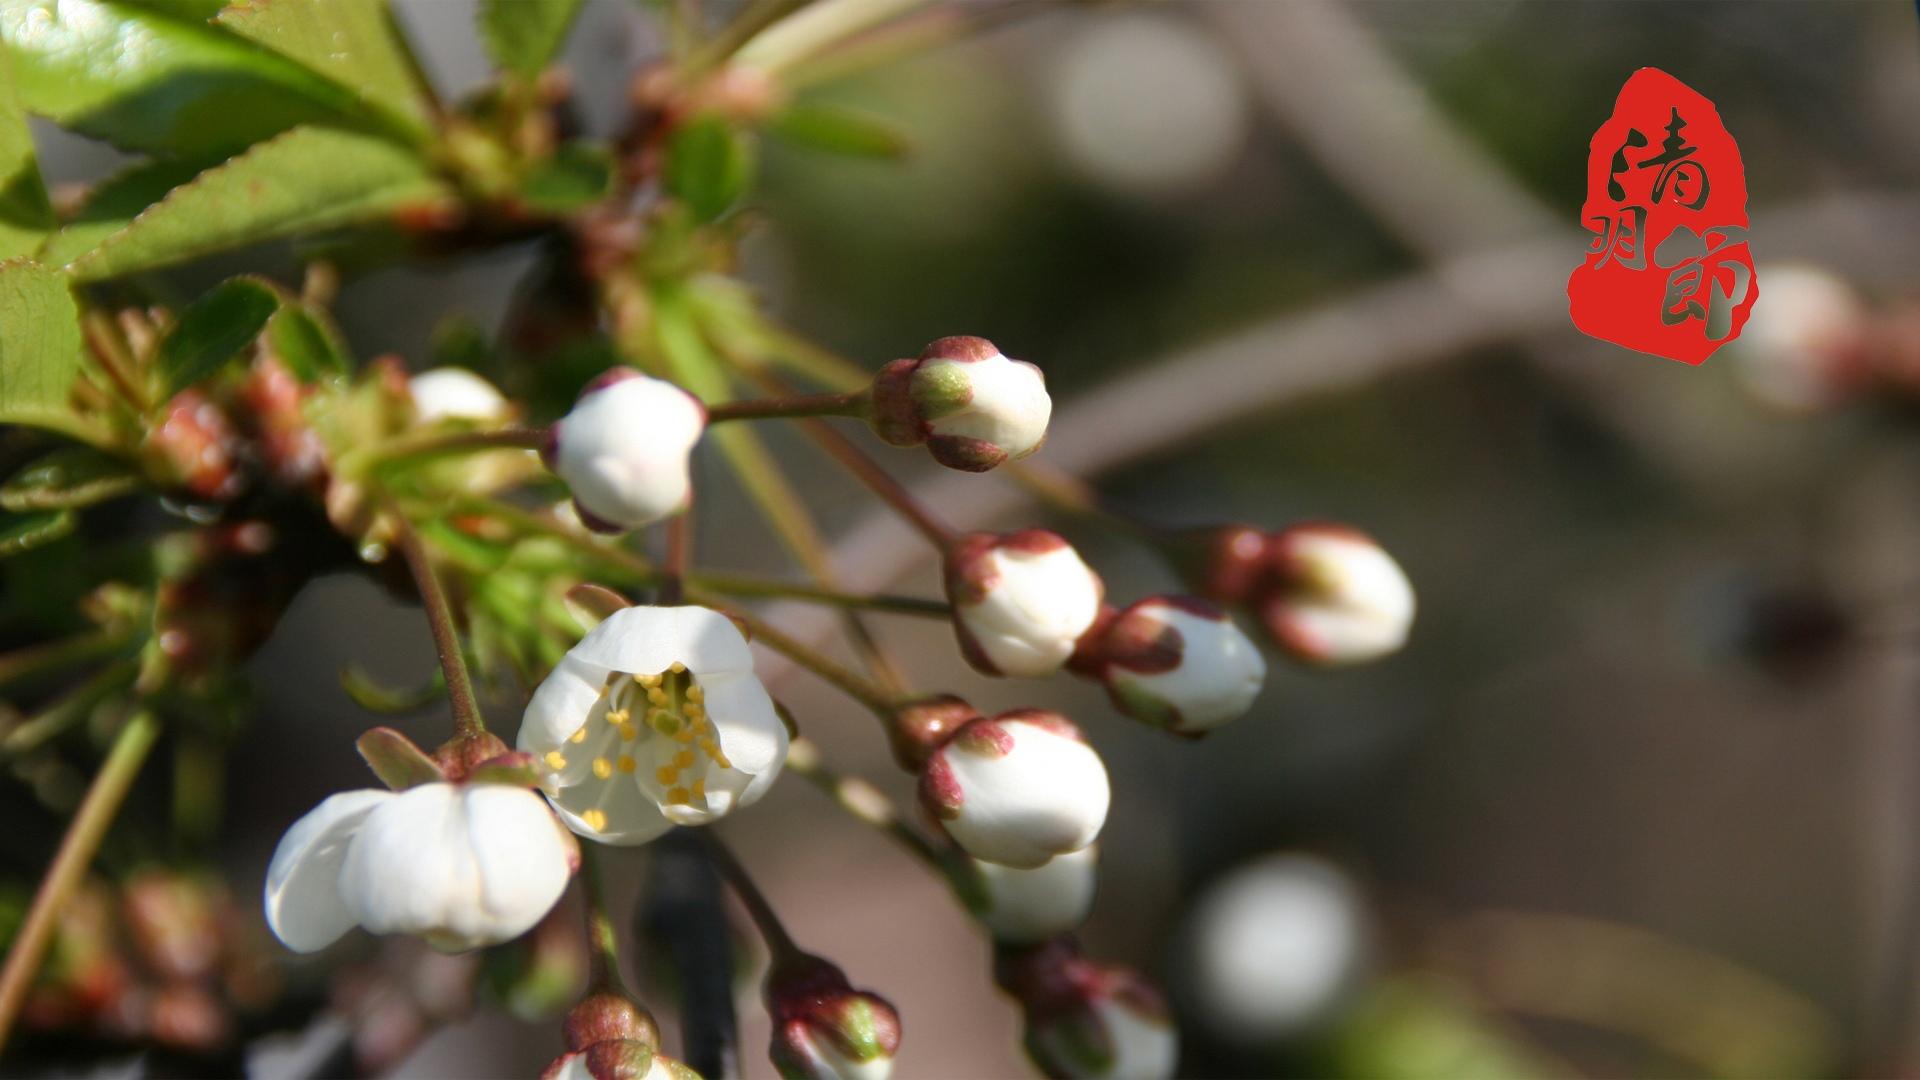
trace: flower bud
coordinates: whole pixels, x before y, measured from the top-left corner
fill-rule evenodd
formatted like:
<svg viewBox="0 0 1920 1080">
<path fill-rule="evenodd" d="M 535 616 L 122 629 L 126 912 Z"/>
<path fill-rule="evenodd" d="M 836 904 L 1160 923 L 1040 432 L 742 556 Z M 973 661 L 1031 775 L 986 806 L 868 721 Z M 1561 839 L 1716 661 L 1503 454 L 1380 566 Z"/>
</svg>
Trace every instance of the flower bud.
<svg viewBox="0 0 1920 1080">
<path fill-rule="evenodd" d="M 1311 524 L 1292 527 L 1275 534 L 1269 541 L 1278 582 L 1262 602 L 1259 613 L 1275 644 L 1300 660 L 1329 666 L 1367 662 L 1392 653 L 1403 645 L 1415 614 L 1415 597 L 1410 583 L 1399 565 L 1371 537 L 1343 525 Z"/>
<path fill-rule="evenodd" d="M 597 531 L 615 532 L 648 524 L 683 510 L 690 495 L 689 457 L 706 424 L 706 410 L 698 400 L 673 384 L 645 376 L 631 368 L 615 368 L 598 377 L 585 389 L 571 411 L 553 426 L 543 455 L 549 467 L 570 486 L 581 521 Z"/>
<path fill-rule="evenodd" d="M 766 1003 L 773 1026 L 770 1057 L 780 1075 L 788 1080 L 887 1080 L 901 1039 L 901 1024 L 896 1011 L 883 997 L 854 989 L 838 967 L 817 957 L 808 956 L 776 966 L 769 974 L 765 990 Z"/>
<path fill-rule="evenodd" d="M 1049 1077 L 1097 1080 L 1160 1080 L 1174 1076 L 1178 1058 L 1178 1036 L 1162 997 L 1153 985 L 1131 969 L 1098 964 L 1083 957 L 1070 937 L 1063 936 L 1036 947 L 1001 947 L 995 958 L 995 978 L 999 985 L 1013 995 L 1023 1010 L 1025 1048 L 1036 1066 Z"/>
<path fill-rule="evenodd" d="M 424 425 L 449 420 L 476 422 L 499 421 L 510 418 L 514 409 L 501 392 L 483 377 L 467 369 L 455 367 L 440 367 L 412 376 L 408 384 L 415 409 L 415 421 Z"/>
<path fill-rule="evenodd" d="M 923 805 L 962 848 L 977 859 L 1023 868 L 1037 868 L 1055 856 L 1079 850 L 1093 842 L 1103 824 L 1111 797 L 1105 766 L 1075 726 L 1057 713 L 1023 708 L 967 723 L 931 757 L 921 775 L 919 791 Z"/>
<path fill-rule="evenodd" d="M 1261 691 L 1267 668 L 1257 646 L 1221 611 L 1205 601 L 1185 596 L 1163 596 L 1144 599 L 1113 616 L 1083 642 L 1075 659 L 1076 670 L 1089 670 L 1102 679 L 1117 709 L 1131 717 L 1182 735 L 1199 735 L 1244 714 Z"/>
<path fill-rule="evenodd" d="M 650 1044 L 633 1040 L 608 1040 L 594 1044 L 585 1050 L 569 1052 L 554 1060 L 540 1075 L 540 1080 L 700 1080 L 698 1074 L 685 1065 L 660 1053 Z"/>
<path fill-rule="evenodd" d="M 954 610 L 956 632 L 962 652 L 976 669 L 991 675 L 1042 677 L 1059 670 L 1098 615 L 1104 585 L 1065 539 L 1048 530 L 1030 529 L 1006 534 L 975 533 L 961 538 L 947 551 L 944 570 L 946 592 Z"/>
<path fill-rule="evenodd" d="M 1201 596 L 1223 605 L 1237 605 L 1251 602 L 1269 579 L 1268 536 L 1254 527 L 1241 524 L 1228 524 L 1178 533 L 1173 537 L 1172 550 L 1175 562 L 1183 576 Z"/>
<path fill-rule="evenodd" d="M 896 761 L 909 772 L 919 772 L 929 757 L 961 727 L 980 716 L 980 712 L 963 699 L 953 695 L 936 695 L 908 702 L 895 710 L 888 724 L 888 733 Z"/>
<path fill-rule="evenodd" d="M 1097 844 L 1057 856 L 1037 868 L 1023 869 L 972 859 L 972 864 L 983 886 L 983 898 L 977 916 L 996 941 L 1007 944 L 1032 944 L 1075 929 L 1085 920 L 1096 892 Z"/>
<path fill-rule="evenodd" d="M 138 873 L 124 884 L 121 894 L 122 914 L 130 937 L 147 965 L 166 978 L 183 980 L 199 978 L 212 971 L 219 960 L 223 942 L 220 921 L 222 912 L 215 886 L 207 881 L 172 871 L 155 869 Z"/>
<path fill-rule="evenodd" d="M 1008 358 L 984 338 L 959 336 L 935 340 L 915 359 L 894 361 L 883 368 L 873 383 L 873 426 L 881 439 L 899 447 L 926 444 L 938 463 L 962 471 L 985 472 L 1006 461 L 1021 459 L 1037 451 L 1045 437 L 1052 406 L 1039 367 Z"/>
<path fill-rule="evenodd" d="M 597 1043 L 610 1040 L 628 1040 L 655 1046 L 659 1045 L 659 1032 L 656 1022 L 647 1010 L 625 995 L 610 991 L 601 991 L 588 996 L 570 1010 L 562 1027 L 570 1051 L 583 1051 Z"/>
<path fill-rule="evenodd" d="M 239 494 L 245 482 L 240 466 L 240 439 L 226 413 L 198 390 L 187 389 L 174 396 L 165 407 L 163 420 L 146 436 L 148 445 L 165 460 L 175 480 L 194 496 L 206 499 L 229 499 Z"/>
<path fill-rule="evenodd" d="M 1730 353 L 1736 358 L 1736 371 L 1744 388 L 1761 403 L 1790 412 L 1811 412 L 1838 405 L 1861 389 L 1869 377 L 1873 329 L 1867 308 L 1852 287 L 1837 276 L 1812 266 L 1791 265 L 1766 270 L 1765 290 Z"/>
</svg>

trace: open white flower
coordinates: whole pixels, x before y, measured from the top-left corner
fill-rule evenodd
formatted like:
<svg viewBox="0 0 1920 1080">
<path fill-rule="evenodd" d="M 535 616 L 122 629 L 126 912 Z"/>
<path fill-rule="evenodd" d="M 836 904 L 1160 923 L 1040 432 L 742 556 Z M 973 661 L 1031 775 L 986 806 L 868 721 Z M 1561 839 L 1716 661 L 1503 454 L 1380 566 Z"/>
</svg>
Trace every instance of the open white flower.
<svg viewBox="0 0 1920 1080">
<path fill-rule="evenodd" d="M 552 427 L 544 455 L 549 467 L 569 485 L 584 523 L 602 532 L 640 527 L 678 512 L 686 505 L 690 492 L 689 456 L 706 425 L 706 410 L 700 402 L 679 387 L 628 368 L 615 368 L 597 378 L 584 390 L 571 411 Z"/>
<path fill-rule="evenodd" d="M 1298 658 L 1319 664 L 1336 665 L 1366 662 L 1395 652 L 1404 644 L 1415 614 L 1415 594 L 1403 570 L 1384 549 L 1364 533 L 1339 525 L 1311 524 L 1291 527 L 1273 536 L 1272 550 L 1280 585 L 1264 602 L 1261 615 L 1275 642 Z"/>
<path fill-rule="evenodd" d="M 582 836 L 612 844 L 641 844 L 677 825 L 703 825 L 756 800 L 770 787 L 786 758 L 789 734 L 754 671 L 751 650 L 739 629 L 725 615 L 707 608 L 639 606 L 615 611 L 572 648 L 532 696 L 519 731 L 518 746 L 536 757 L 545 791 L 567 825 Z"/>
<path fill-rule="evenodd" d="M 1085 848 L 1096 839 L 1109 807 L 1110 789 L 1105 766 L 1075 726 L 1060 714 L 1027 708 L 968 722 L 928 760 L 920 779 L 921 802 L 965 851 L 977 859 L 1033 869 L 1060 855 Z"/>
<path fill-rule="evenodd" d="M 1090 910 L 1096 890 L 1097 844 L 1056 856 L 1038 868 L 1022 869 L 976 859 L 972 861 L 984 885 L 984 905 L 976 914 L 996 941 L 1009 944 L 1032 944 L 1079 927 Z"/>
<path fill-rule="evenodd" d="M 881 370 L 873 386 L 873 425 L 883 439 L 895 445 L 911 446 L 925 442 L 936 460 L 950 468 L 978 472 L 1033 454 L 1044 440 L 1052 409 L 1043 374 L 1036 365 L 1008 358 L 991 342 L 979 337 L 957 336 L 934 340 L 917 359 L 896 361 Z"/>
<path fill-rule="evenodd" d="M 443 420 L 496 421 L 510 418 L 512 406 L 501 392 L 483 377 L 467 369 L 452 367 L 440 367 L 412 376 L 409 381 L 409 389 L 415 405 L 416 419 L 423 424 L 432 424 Z"/>
<path fill-rule="evenodd" d="M 554 906 L 570 878 L 578 852 L 538 796 L 528 789 L 504 784 L 430 782 L 403 791 L 359 790 L 335 794 L 293 825 L 284 836 L 271 862 L 265 886 L 265 912 L 271 930 L 290 948 L 303 953 L 323 949 L 357 924 L 374 933 L 415 933 L 445 951 L 509 941 L 530 929 Z"/>
<path fill-rule="evenodd" d="M 1007 534 L 973 534 L 959 539 L 945 556 L 945 583 L 962 652 L 976 669 L 988 674 L 1042 678 L 1057 672 L 1072 654 L 1078 640 L 1098 617 L 1103 590 L 1101 581 L 1065 539 L 1047 530 L 1031 529 Z"/>
<path fill-rule="evenodd" d="M 1201 734 L 1244 714 L 1258 695 L 1266 677 L 1266 663 L 1257 646 L 1223 612 L 1202 600 L 1184 596 L 1161 596 L 1136 602 L 1106 623 L 1089 652 L 1117 708 L 1135 718 L 1187 736 Z"/>
</svg>

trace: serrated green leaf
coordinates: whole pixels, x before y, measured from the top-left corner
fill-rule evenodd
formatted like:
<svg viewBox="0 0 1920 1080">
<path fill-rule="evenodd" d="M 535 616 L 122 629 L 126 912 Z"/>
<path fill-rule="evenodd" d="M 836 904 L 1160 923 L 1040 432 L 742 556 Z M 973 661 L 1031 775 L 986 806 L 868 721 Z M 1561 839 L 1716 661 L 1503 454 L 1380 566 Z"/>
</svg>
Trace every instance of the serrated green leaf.
<svg viewBox="0 0 1920 1080">
<path fill-rule="evenodd" d="M 835 106 L 817 103 L 799 103 L 782 110 L 773 117 L 768 126 L 769 131 L 793 143 L 814 149 L 847 156 L 886 159 L 896 159 L 906 156 L 911 147 L 905 135 L 889 125 L 860 113 Z"/>
<path fill-rule="evenodd" d="M 351 92 L 283 57 L 194 19 L 194 6 L 171 9 L 162 4 L 139 6 L 105 0 L 6 0 L 0 3 L 0 41 L 13 53 L 16 89 L 28 112 L 124 148 L 204 161 L 219 157 L 301 124 L 360 115 L 361 108 Z"/>
<path fill-rule="evenodd" d="M 269 346 L 299 379 L 310 382 L 327 375 L 350 372 L 352 364 L 344 344 L 335 330 L 322 316 L 297 303 L 287 303 L 273 316 L 267 328 Z"/>
<path fill-rule="evenodd" d="M 425 163 L 404 147 L 375 136 L 331 128 L 305 127 L 284 133 L 194 177 L 68 266 L 79 280 L 96 280 L 173 263 L 211 252 L 387 216 L 408 207 L 442 202 L 453 198 L 449 189 L 431 175 Z"/>
<path fill-rule="evenodd" d="M 108 237 L 126 228 L 133 219 L 176 187 L 192 179 L 201 170 L 192 162 L 161 160 L 145 162 L 131 167 L 95 186 L 75 215 L 60 231 L 49 237 L 38 255 L 38 261 L 50 266 L 64 267 L 101 244 Z"/>
<path fill-rule="evenodd" d="M 283 303 L 279 291 L 257 279 L 237 278 L 222 283 L 186 307 L 159 346 L 158 363 L 164 383 L 162 397 L 168 397 L 204 378 L 229 361 L 257 337 Z"/>
<path fill-rule="evenodd" d="M 529 207 L 548 213 L 564 213 L 580 209 L 604 199 L 613 190 L 616 167 L 612 153 L 604 146 L 586 142 L 573 142 L 560 146 L 552 157 L 536 166 L 522 182 L 520 194 Z"/>
<path fill-rule="evenodd" d="M 76 525 L 76 517 L 71 511 L 61 510 L 18 515 L 0 516 L 0 558 L 9 557 L 37 548 L 71 534 Z"/>
<path fill-rule="evenodd" d="M 580 0 L 482 0 L 478 13 L 480 35 L 490 55 L 500 67 L 525 77 L 535 76 L 547 66 L 561 45 L 582 4 Z"/>
<path fill-rule="evenodd" d="M 418 136 L 428 132 L 429 109 L 411 56 L 392 19 L 385 0 L 234 0 L 214 21 L 232 33 L 255 42 L 347 88 L 368 110 L 383 114 Z"/>
<path fill-rule="evenodd" d="M 0 263 L 0 421 L 63 429 L 72 421 L 70 397 L 81 359 L 81 338 L 78 323 L 78 311 L 64 276 L 39 264 L 23 260 Z"/>
<path fill-rule="evenodd" d="M 714 220 L 731 208 L 746 191 L 755 167 L 752 139 L 720 116 L 708 115 L 695 117 L 676 130 L 669 143 L 663 181 L 668 192 L 681 200 L 701 222 Z"/>
<path fill-rule="evenodd" d="M 43 456 L 15 474 L 0 486 L 0 508 L 17 512 L 80 508 L 135 491 L 142 483 L 139 474 L 126 462 L 90 448 L 66 447 Z"/>
<path fill-rule="evenodd" d="M 13 85 L 12 65 L 5 49 L 0 47 L 0 259 L 32 255 L 56 223 L 38 167 L 36 154 L 24 111 Z"/>
</svg>

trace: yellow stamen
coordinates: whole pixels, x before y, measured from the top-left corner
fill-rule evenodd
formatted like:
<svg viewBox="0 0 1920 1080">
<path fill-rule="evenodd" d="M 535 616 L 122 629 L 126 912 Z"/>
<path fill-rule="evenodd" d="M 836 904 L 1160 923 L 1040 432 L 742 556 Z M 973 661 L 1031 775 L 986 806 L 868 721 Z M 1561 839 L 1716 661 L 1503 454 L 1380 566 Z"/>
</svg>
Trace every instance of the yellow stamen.
<svg viewBox="0 0 1920 1080">
<path fill-rule="evenodd" d="M 701 703 L 704 699 L 704 689 L 697 684 L 689 686 L 686 692 L 686 700 L 693 703 Z"/>
<path fill-rule="evenodd" d="M 597 832 L 605 830 L 607 819 L 604 811 L 597 809 L 590 809 L 580 815 L 582 821 L 591 829 Z"/>
<path fill-rule="evenodd" d="M 584 725 L 568 738 L 570 743 L 577 744 L 583 743 L 587 737 L 587 731 Z"/>
<path fill-rule="evenodd" d="M 636 763 L 634 758 L 630 755 L 622 754 L 617 758 L 616 765 L 620 772 L 624 774 L 631 774 L 635 772 L 636 768 Z"/>
<path fill-rule="evenodd" d="M 659 782 L 664 785 L 670 785 L 676 783 L 679 775 L 679 770 L 670 765 L 659 767 L 656 771 L 656 776 Z"/>
<path fill-rule="evenodd" d="M 659 686 L 661 682 L 661 677 L 659 674 L 635 675 L 633 680 L 643 687 L 651 689 Z"/>
<path fill-rule="evenodd" d="M 630 712 L 626 709 L 621 709 L 617 710 L 610 710 L 607 714 L 607 719 L 610 724 L 619 725 L 627 722 L 630 717 Z"/>
<path fill-rule="evenodd" d="M 704 802 L 706 797 L 704 778 L 693 781 L 691 792 L 694 799 Z"/>
<path fill-rule="evenodd" d="M 670 804 L 683 805 L 691 804 L 691 796 L 687 788 L 675 786 L 667 794 L 667 798 Z"/>
<path fill-rule="evenodd" d="M 675 732 L 672 736 L 676 742 L 684 744 L 691 743 L 695 737 L 695 731 L 690 727 Z"/>
<path fill-rule="evenodd" d="M 648 689 L 647 696 L 650 703 L 657 706 L 666 706 L 668 703 L 668 695 L 661 689 L 657 687 Z"/>
<path fill-rule="evenodd" d="M 598 757 L 592 761 L 592 771 L 596 777 L 603 780 L 609 778 L 612 773 L 612 763 L 608 758 Z"/>
<path fill-rule="evenodd" d="M 711 752 L 711 756 L 715 764 L 722 769 L 732 769 L 730 760 L 722 753 L 717 750 Z"/>
<path fill-rule="evenodd" d="M 683 706 L 683 712 L 689 719 L 702 719 L 705 715 L 703 706 L 696 703 L 689 702 Z"/>
<path fill-rule="evenodd" d="M 637 738 L 638 732 L 637 726 L 631 723 L 625 723 L 621 725 L 620 732 L 621 738 L 626 741 L 631 741 Z"/>
<path fill-rule="evenodd" d="M 676 753 L 672 763 L 679 768 L 691 768 L 695 761 L 695 754 L 690 750 L 683 750 Z"/>
<path fill-rule="evenodd" d="M 674 674 L 682 674 L 686 673 L 687 669 L 684 663 L 676 661 L 671 664 L 669 671 Z"/>
<path fill-rule="evenodd" d="M 557 771 L 565 768 L 567 763 L 563 754 L 557 750 L 547 752 L 544 759 L 549 768 Z"/>
</svg>

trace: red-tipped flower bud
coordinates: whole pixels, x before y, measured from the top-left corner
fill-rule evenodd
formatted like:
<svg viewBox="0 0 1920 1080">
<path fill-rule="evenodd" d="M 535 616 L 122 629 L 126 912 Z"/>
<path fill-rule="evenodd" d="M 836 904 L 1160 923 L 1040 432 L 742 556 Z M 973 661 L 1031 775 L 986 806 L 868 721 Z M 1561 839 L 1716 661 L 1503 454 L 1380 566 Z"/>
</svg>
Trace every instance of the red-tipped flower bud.
<svg viewBox="0 0 1920 1080">
<path fill-rule="evenodd" d="M 872 424 L 882 439 L 898 447 L 926 444 L 938 463 L 961 471 L 985 472 L 1004 462 L 1027 457 L 1039 448 L 1045 437 L 1052 406 L 1039 367 L 1009 358 L 983 337 L 945 337 L 930 344 L 917 359 L 895 361 L 882 369 L 874 382 Z"/>
<path fill-rule="evenodd" d="M 1101 678 L 1117 708 L 1132 717 L 1179 734 L 1198 736 L 1244 714 L 1259 694 L 1266 676 L 1266 664 L 1258 648 L 1225 614 L 1207 602 L 1188 596 L 1160 596 L 1142 600 L 1113 616 L 1081 643 L 1075 658 L 1075 669 L 1089 671 Z"/>
<path fill-rule="evenodd" d="M 1078 851 L 1093 842 L 1102 827 L 1110 801 L 1109 781 L 1103 763 L 1075 726 L 1057 713 L 1026 708 L 967 723 L 929 759 L 921 775 L 919 792 L 923 805 L 961 847 L 975 858 L 1021 868 L 1039 867 L 1057 855 Z"/>
<path fill-rule="evenodd" d="M 768 978 L 764 996 L 773 1025 L 770 1058 L 781 1076 L 790 1080 L 887 1080 L 901 1040 L 901 1023 L 894 1008 L 878 995 L 854 989 L 839 968 L 817 957 L 809 956 L 774 967 Z"/>
<path fill-rule="evenodd" d="M 1007 534 L 974 533 L 958 540 L 945 555 L 945 583 L 962 652 L 974 667 L 986 674 L 1037 677 L 1056 673 L 1072 654 L 1077 641 L 1093 624 L 1098 614 L 1104 585 L 1065 539 L 1047 530 L 1031 529 Z"/>
<path fill-rule="evenodd" d="M 1367 662 L 1393 653 L 1404 644 L 1415 614 L 1415 594 L 1402 568 L 1373 539 L 1358 531 L 1341 525 L 1311 524 L 1286 528 L 1271 539 L 1271 551 L 1277 582 L 1261 603 L 1259 614 L 1276 644 L 1300 660 L 1329 666 Z"/>
<path fill-rule="evenodd" d="M 996 981 L 1021 1004 L 1025 1026 L 1024 1046 L 1036 1066 L 1049 1077 L 1095 1080 L 1157 1080 L 1173 1077 L 1178 1059 L 1178 1036 L 1160 993 L 1142 976 L 1127 968 L 1098 964 L 1082 956 L 1072 939 L 1064 936 L 1032 949 L 1003 947 L 996 956 Z"/>
<path fill-rule="evenodd" d="M 659 1031 L 656 1023 L 648 1011 L 625 995 L 609 991 L 602 991 L 587 996 L 569 1011 L 563 1025 L 563 1031 L 569 1051 L 583 1051 L 597 1043 L 612 1040 L 636 1041 L 651 1046 L 659 1045 Z"/>
</svg>

